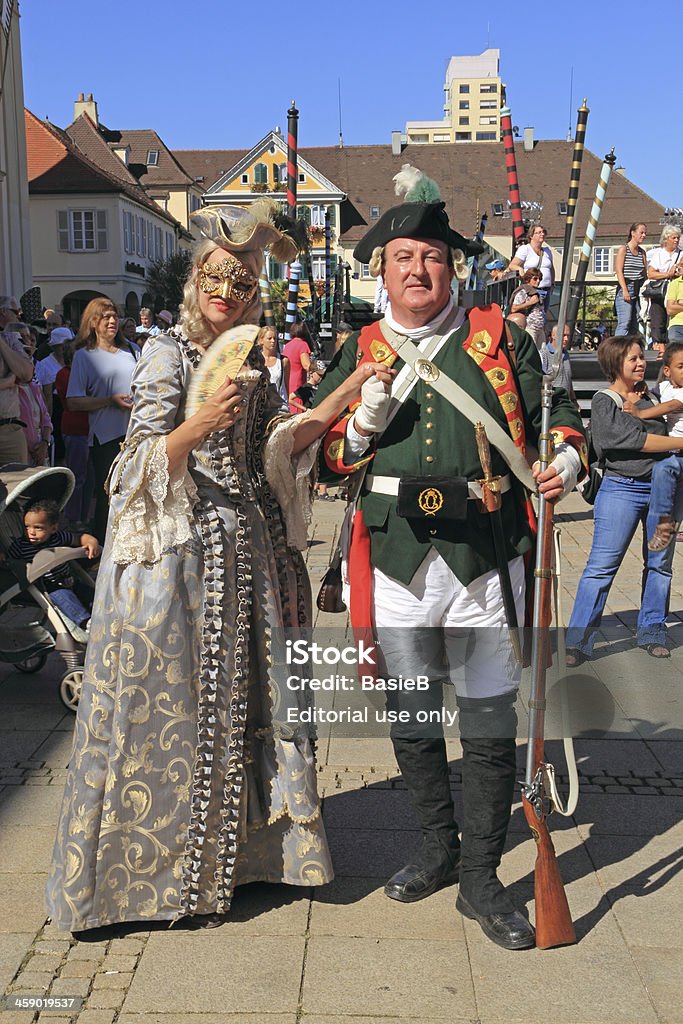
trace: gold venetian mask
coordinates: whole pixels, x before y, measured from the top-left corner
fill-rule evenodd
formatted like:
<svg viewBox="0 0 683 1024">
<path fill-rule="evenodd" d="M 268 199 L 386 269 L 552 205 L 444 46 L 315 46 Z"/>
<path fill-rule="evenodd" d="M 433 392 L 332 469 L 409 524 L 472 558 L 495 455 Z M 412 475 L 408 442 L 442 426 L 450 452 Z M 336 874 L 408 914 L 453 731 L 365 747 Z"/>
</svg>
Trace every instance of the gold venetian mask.
<svg viewBox="0 0 683 1024">
<path fill-rule="evenodd" d="M 198 269 L 197 283 L 200 290 L 207 295 L 244 303 L 250 302 L 254 295 L 258 286 L 258 280 L 238 258 L 230 254 L 219 263 L 206 263 Z"/>
</svg>

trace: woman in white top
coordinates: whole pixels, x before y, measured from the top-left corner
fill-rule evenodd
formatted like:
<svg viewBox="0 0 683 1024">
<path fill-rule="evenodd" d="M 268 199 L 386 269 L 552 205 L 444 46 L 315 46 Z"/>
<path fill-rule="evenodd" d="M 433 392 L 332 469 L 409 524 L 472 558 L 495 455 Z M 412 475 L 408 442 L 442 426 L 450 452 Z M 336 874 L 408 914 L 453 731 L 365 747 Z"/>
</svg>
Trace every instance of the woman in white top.
<svg viewBox="0 0 683 1024">
<path fill-rule="evenodd" d="M 290 364 L 289 359 L 281 355 L 278 344 L 277 333 L 273 326 L 265 326 L 258 333 L 257 342 L 261 347 L 264 359 L 269 372 L 271 382 L 283 400 L 283 406 L 287 407 L 289 402 L 289 386 Z"/>
<path fill-rule="evenodd" d="M 664 226 L 660 239 L 660 244 L 647 252 L 647 276 L 650 281 L 671 280 L 683 274 L 683 254 L 680 248 L 681 229 L 676 225 L 669 224 Z M 653 347 L 663 351 L 667 343 L 667 317 L 663 294 L 661 298 L 650 297 L 650 308 L 649 312 L 651 337 Z"/>
<path fill-rule="evenodd" d="M 544 226 L 536 223 L 530 230 L 528 243 L 519 247 L 509 265 L 508 270 L 521 274 L 530 269 L 541 269 L 541 285 L 539 289 L 539 295 L 547 312 L 550 293 L 555 280 L 552 253 L 549 247 L 544 244 L 547 232 Z"/>
</svg>

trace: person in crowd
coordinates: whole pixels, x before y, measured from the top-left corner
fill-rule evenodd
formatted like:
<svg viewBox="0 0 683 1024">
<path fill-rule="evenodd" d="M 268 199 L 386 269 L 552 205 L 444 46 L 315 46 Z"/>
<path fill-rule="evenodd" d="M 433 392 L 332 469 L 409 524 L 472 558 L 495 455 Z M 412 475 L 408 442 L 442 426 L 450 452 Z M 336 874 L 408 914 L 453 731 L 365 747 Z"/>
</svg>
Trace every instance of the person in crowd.
<svg viewBox="0 0 683 1024">
<path fill-rule="evenodd" d="M 544 244 L 547 233 L 546 228 L 540 224 L 535 224 L 530 229 L 527 243 L 521 245 L 516 251 L 508 267 L 508 272 L 513 272 L 521 274 L 530 269 L 539 269 L 541 273 L 541 282 L 538 294 L 544 305 L 546 313 L 555 277 L 552 253 L 549 247 Z"/>
<path fill-rule="evenodd" d="M 19 384 L 19 417 L 24 424 L 24 432 L 27 444 L 28 464 L 32 466 L 44 466 L 49 464 L 49 451 L 52 434 L 52 421 L 44 401 L 42 389 L 34 376 L 30 382 Z M 8 324 L 8 331 L 16 333 L 20 339 L 26 355 L 31 359 L 36 346 L 36 334 L 22 321 Z"/>
<path fill-rule="evenodd" d="M 379 363 L 363 368 L 323 406 L 297 418 L 284 413 L 255 342 L 235 380 L 215 380 L 208 398 L 191 414 L 185 411 L 188 388 L 215 339 L 235 325 L 258 324 L 261 308 L 258 284 L 265 245 L 280 263 L 294 259 L 297 243 L 274 224 L 277 204 L 261 199 L 249 207 L 213 207 L 192 214 L 193 225 L 201 236 L 185 288 L 180 325 L 147 341 L 132 382 L 133 408 L 128 433 L 110 478 L 112 514 L 98 578 L 71 761 L 48 885 L 48 907 L 56 925 L 96 939 L 111 923 L 186 919 L 188 926 L 218 925 L 229 910 L 236 885 L 257 881 L 308 886 L 329 882 L 332 871 L 318 800 L 309 726 L 296 719 L 309 698 L 285 684 L 285 673 L 275 669 L 283 632 L 296 637 L 310 622 L 310 596 L 301 550 L 306 547 L 306 510 L 319 437 L 372 372 L 388 377 Z"/>
<path fill-rule="evenodd" d="M 55 327 L 65 326 L 64 325 L 63 317 L 52 308 L 46 308 L 43 313 L 44 322 L 49 334 Z"/>
<path fill-rule="evenodd" d="M 341 349 L 349 336 L 353 333 L 353 329 L 348 322 L 340 320 L 337 326 L 335 345 L 335 353 Z"/>
<path fill-rule="evenodd" d="M 173 315 L 169 310 L 163 309 L 156 315 L 156 325 L 159 331 L 166 331 L 173 326 Z"/>
<path fill-rule="evenodd" d="M 111 466 L 125 437 L 131 410 L 130 387 L 136 359 L 128 349 L 119 333 L 117 309 L 109 298 L 102 297 L 91 300 L 84 311 L 76 340 L 76 351 L 73 359 L 67 392 L 67 408 L 71 411 L 89 413 L 89 442 L 95 485 L 95 507 L 93 531 L 100 541 L 104 541 L 108 511 L 108 503 L 105 484 Z"/>
<path fill-rule="evenodd" d="M 305 383 L 307 373 L 310 367 L 311 357 L 310 339 L 306 325 L 299 322 L 290 326 L 290 340 L 284 345 L 283 354 L 289 361 L 290 365 L 289 390 L 290 411 L 294 413 L 299 411 L 293 398 L 295 391 Z"/>
<path fill-rule="evenodd" d="M 478 922 L 487 938 L 509 950 L 534 947 L 534 930 L 496 877 L 507 834 L 516 775 L 516 696 L 519 679 L 511 649 L 499 572 L 508 577 L 521 623 L 524 604 L 524 554 L 533 548 L 533 535 L 525 512 L 526 492 L 492 442 L 493 472 L 505 478 L 502 510 L 508 546 L 498 564 L 489 524 L 468 493 L 482 475 L 473 422 L 487 410 L 509 437 L 505 452 L 522 476 L 531 476 L 523 446 L 537 443 L 541 419 L 541 366 L 532 337 L 514 326 L 510 330 L 517 370 L 513 374 L 503 318 L 497 305 L 467 312 L 454 304 L 451 286 L 454 274 L 461 283 L 469 276 L 467 257 L 482 251 L 450 226 L 443 201 L 420 201 L 424 194 L 438 195 L 438 185 L 408 166 L 395 179 L 407 201 L 387 211 L 355 248 L 354 258 L 382 275 L 389 295 L 388 315 L 352 336 L 333 360 L 316 394 L 319 404 L 368 359 L 381 355 L 386 367 L 407 358 L 416 371 L 390 423 L 391 385 L 371 377 L 322 442 L 326 466 L 331 473 L 345 475 L 372 459 L 363 483 L 348 556 L 352 626 L 364 634 L 372 627 L 381 647 L 381 677 L 428 678 L 428 692 L 401 690 L 390 695 L 389 708 L 397 717 L 390 730 L 395 755 L 422 832 L 422 846 L 385 885 L 385 895 L 401 902 L 415 902 L 460 879 L 456 909 Z M 562 391 L 553 394 L 552 428 L 556 439 L 555 460 L 536 480 L 549 501 L 573 488 L 586 450 L 578 414 Z M 442 728 L 422 729 L 415 722 L 443 707 L 443 682 L 455 684 L 463 759 L 463 820 L 461 843 L 450 790 L 447 752 Z M 447 399 L 432 384 L 435 380 L 457 382 L 474 405 L 465 416 L 458 398 Z M 406 339 L 423 353 L 418 360 L 406 349 Z M 518 410 L 512 423 L 506 410 Z M 499 380 L 495 394 L 489 380 Z"/>
<path fill-rule="evenodd" d="M 119 329 L 122 336 L 125 341 L 139 346 L 139 342 L 137 336 L 137 326 L 133 317 L 126 317 L 121 320 Z"/>
<path fill-rule="evenodd" d="M 64 518 L 71 524 L 88 522 L 92 492 L 92 486 L 88 486 L 89 448 L 89 413 L 71 410 L 67 401 L 67 396 L 75 343 L 72 341 L 65 344 L 64 351 L 65 366 L 59 371 L 55 380 L 55 389 L 63 408 L 61 423 L 62 434 L 65 450 L 65 463 L 74 475 L 74 489 L 64 510 Z"/>
<path fill-rule="evenodd" d="M 150 336 L 154 336 L 160 332 L 160 328 L 155 325 L 154 315 L 151 309 L 147 307 L 142 307 L 140 310 L 140 324 L 135 331 L 138 333 L 146 333 Z"/>
<path fill-rule="evenodd" d="M 84 547 L 87 558 L 94 559 L 99 555 L 101 549 L 97 539 L 89 534 L 60 530 L 60 509 L 53 499 L 36 498 L 28 502 L 24 510 L 25 535 L 20 538 L 14 538 L 8 547 L 7 558 L 31 563 L 39 551 L 49 548 L 62 547 Z M 43 573 L 41 580 L 53 604 L 79 627 L 87 632 L 91 614 L 74 591 L 75 580 L 67 563 Z"/>
<path fill-rule="evenodd" d="M 659 245 L 654 247 L 647 252 L 647 277 L 649 281 L 671 281 L 683 274 L 683 252 L 680 246 L 681 229 L 677 225 L 667 224 L 662 229 Z M 667 313 L 663 295 L 650 296 L 649 318 L 652 346 L 662 353 L 667 344 Z"/>
<path fill-rule="evenodd" d="M 263 326 L 259 332 L 257 339 L 263 352 L 264 360 L 270 376 L 271 382 L 282 399 L 284 409 L 288 407 L 289 399 L 289 380 L 290 368 L 289 359 L 280 353 L 277 332 L 274 326 Z"/>
<path fill-rule="evenodd" d="M 44 401 L 49 413 L 57 423 L 58 428 L 61 409 L 56 410 L 54 399 L 54 384 L 57 374 L 64 366 L 64 345 L 73 339 L 73 335 L 69 327 L 57 327 L 52 330 L 48 343 L 50 351 L 48 356 L 38 362 L 35 371 L 36 379 L 42 388 Z"/>
<path fill-rule="evenodd" d="M 647 236 L 647 227 L 643 222 L 631 224 L 627 242 L 618 248 L 615 258 L 615 270 L 618 282 L 615 297 L 615 309 L 617 317 L 615 336 L 620 336 L 638 333 L 638 314 L 640 289 L 647 275 L 647 259 L 642 244 Z"/>
<path fill-rule="evenodd" d="M 545 308 L 540 292 L 540 287 L 542 278 L 541 271 L 536 268 L 533 268 L 524 272 L 521 279 L 521 284 L 515 291 L 511 297 L 510 304 L 512 314 L 523 314 L 526 322 L 522 324 L 517 321 L 518 325 L 524 327 L 534 340 L 539 352 L 545 340 Z"/>
<path fill-rule="evenodd" d="M 145 331 L 141 332 L 137 331 L 136 334 L 136 343 L 141 351 L 145 344 L 148 340 L 150 336 L 149 333 Z"/>
<path fill-rule="evenodd" d="M 307 383 L 297 389 L 291 404 L 301 413 L 312 408 L 317 389 L 326 371 L 326 364 L 319 360 L 312 359 L 307 376 Z M 333 496 L 329 493 L 327 483 L 318 480 L 315 485 L 315 492 L 318 499 L 325 501 L 335 500 Z"/>
<path fill-rule="evenodd" d="M 593 398 L 591 410 L 592 441 L 597 452 L 604 460 L 604 477 L 595 501 L 593 540 L 586 567 L 580 579 L 566 637 L 568 667 L 574 667 L 591 658 L 607 597 L 628 547 L 640 524 L 645 528 L 647 539 L 652 538 L 658 525 L 657 516 L 650 511 L 651 483 L 654 464 L 669 452 L 683 450 L 683 437 L 668 437 L 663 418 L 640 419 L 628 412 L 629 404 L 637 410 L 651 410 L 653 402 L 645 384 L 644 342 L 640 334 L 605 338 L 598 348 L 598 362 L 609 383 L 610 394 L 599 392 Z M 655 658 L 667 658 L 671 655 L 666 642 L 666 624 L 672 574 L 673 545 L 658 551 L 645 550 L 642 596 L 637 625 L 637 645 Z"/>
<path fill-rule="evenodd" d="M 559 371 L 553 381 L 553 388 L 565 388 L 572 402 L 579 407 L 573 387 L 571 364 L 568 349 L 570 338 L 570 325 L 565 324 L 563 330 L 563 341 L 559 364 Z M 549 373 L 554 364 L 557 346 L 557 334 L 558 328 L 557 324 L 552 327 L 549 340 L 543 346 L 540 353 L 542 367 L 544 374 Z"/>
<path fill-rule="evenodd" d="M 683 268 L 677 276 L 672 280 L 668 286 L 666 296 L 666 311 L 670 318 L 668 328 L 668 342 L 679 342 L 683 341 Z"/>
<path fill-rule="evenodd" d="M 8 324 L 18 321 L 22 316 L 22 309 L 16 297 L 8 295 L 0 295 L 0 465 L 10 463 L 27 463 L 28 453 L 24 429 L 24 422 L 20 416 L 20 406 L 19 385 L 28 383 L 32 380 L 34 372 L 33 362 L 26 353 L 19 334 L 7 330 Z"/>
<path fill-rule="evenodd" d="M 388 294 L 384 284 L 381 274 L 377 276 L 373 305 L 373 310 L 375 313 L 384 314 L 388 300 Z"/>
</svg>

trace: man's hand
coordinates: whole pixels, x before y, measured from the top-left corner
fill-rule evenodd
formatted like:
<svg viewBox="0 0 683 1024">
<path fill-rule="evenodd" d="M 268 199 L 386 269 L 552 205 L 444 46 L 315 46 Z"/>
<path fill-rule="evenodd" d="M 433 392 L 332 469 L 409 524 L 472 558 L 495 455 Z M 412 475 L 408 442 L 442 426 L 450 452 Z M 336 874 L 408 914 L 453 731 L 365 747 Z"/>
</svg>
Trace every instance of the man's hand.
<svg viewBox="0 0 683 1024">
<path fill-rule="evenodd" d="M 578 452 L 566 442 L 562 442 L 557 446 L 553 460 L 547 468 L 541 474 L 539 461 L 535 462 L 532 468 L 532 472 L 539 485 L 538 489 L 550 503 L 555 503 L 571 491 L 575 487 L 581 467 L 581 462 Z"/>
<path fill-rule="evenodd" d="M 110 395 L 110 401 L 111 405 L 128 412 L 134 407 L 130 395 L 118 394 Z"/>
<path fill-rule="evenodd" d="M 360 433 L 377 433 L 382 431 L 386 425 L 391 395 L 391 384 L 382 380 L 379 375 L 372 375 L 361 387 L 361 404 L 355 413 L 355 424 Z"/>
</svg>

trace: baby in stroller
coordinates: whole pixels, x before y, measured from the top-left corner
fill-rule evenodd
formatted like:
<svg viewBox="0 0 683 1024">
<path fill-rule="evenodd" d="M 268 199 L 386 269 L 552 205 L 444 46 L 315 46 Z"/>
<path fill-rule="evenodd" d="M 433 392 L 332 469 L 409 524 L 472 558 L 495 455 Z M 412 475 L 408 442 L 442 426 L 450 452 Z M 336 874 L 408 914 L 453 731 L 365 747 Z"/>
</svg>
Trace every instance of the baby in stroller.
<svg viewBox="0 0 683 1024">
<path fill-rule="evenodd" d="M 67 547 L 83 547 L 88 558 L 93 559 L 100 553 L 101 548 L 96 538 L 86 533 L 79 534 L 59 529 L 60 511 L 58 503 L 51 499 L 37 498 L 28 502 L 24 509 L 25 537 L 12 539 L 7 552 L 7 558 L 31 563 L 38 552 L 46 548 Z M 53 604 L 86 633 L 91 614 L 74 591 L 75 580 L 67 562 L 43 573 L 42 582 Z"/>
</svg>

